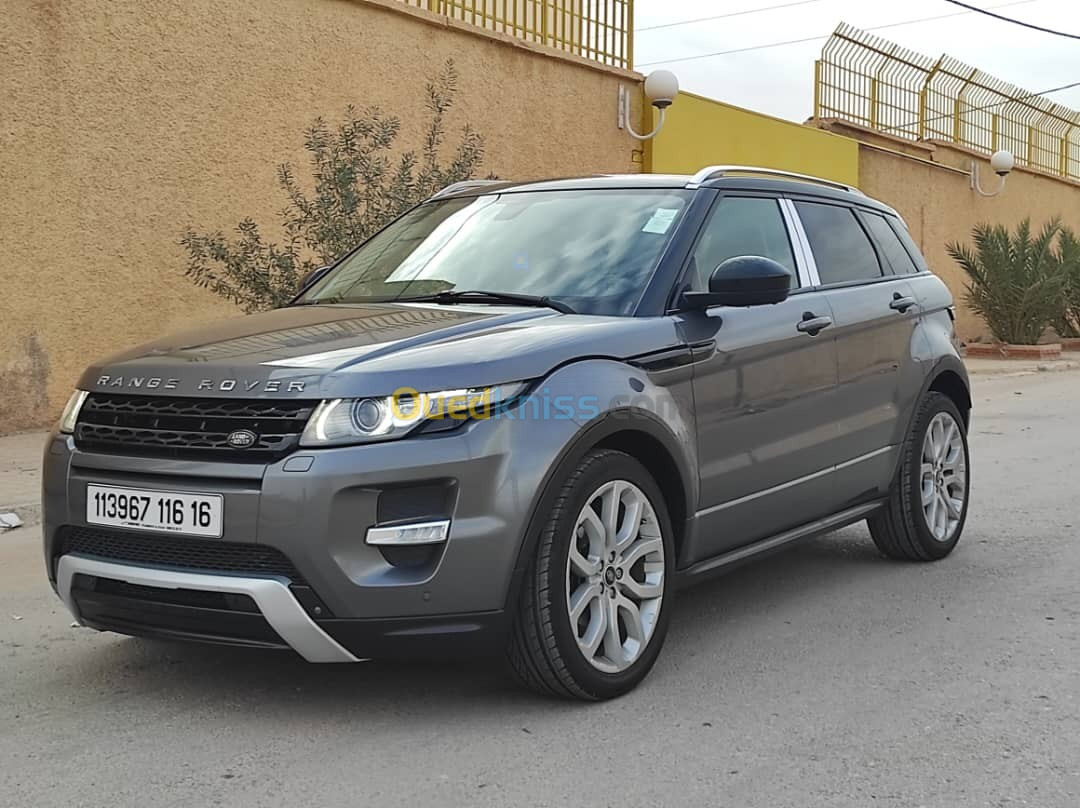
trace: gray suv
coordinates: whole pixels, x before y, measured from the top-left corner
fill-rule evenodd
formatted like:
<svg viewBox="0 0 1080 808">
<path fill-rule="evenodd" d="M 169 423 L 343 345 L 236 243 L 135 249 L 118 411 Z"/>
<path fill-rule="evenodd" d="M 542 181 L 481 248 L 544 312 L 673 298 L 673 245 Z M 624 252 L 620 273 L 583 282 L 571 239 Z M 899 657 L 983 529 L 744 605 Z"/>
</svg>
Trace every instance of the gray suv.
<svg viewBox="0 0 1080 808">
<path fill-rule="evenodd" d="M 845 185 L 766 169 L 715 166 L 691 176 L 630 175 L 526 183 L 470 182 L 450 187 L 408 212 L 328 269 L 313 273 L 290 306 L 157 340 L 95 364 L 83 376 L 44 452 L 44 549 L 49 578 L 77 621 L 92 628 L 129 634 L 293 650 L 312 662 L 348 662 L 377 657 L 503 652 L 522 683 L 545 694 L 593 700 L 624 694 L 645 677 L 660 653 L 677 589 L 769 551 L 865 519 L 880 552 L 891 558 L 929 562 L 949 555 L 961 534 L 968 503 L 969 383 L 957 349 L 952 302 L 893 210 Z"/>
</svg>

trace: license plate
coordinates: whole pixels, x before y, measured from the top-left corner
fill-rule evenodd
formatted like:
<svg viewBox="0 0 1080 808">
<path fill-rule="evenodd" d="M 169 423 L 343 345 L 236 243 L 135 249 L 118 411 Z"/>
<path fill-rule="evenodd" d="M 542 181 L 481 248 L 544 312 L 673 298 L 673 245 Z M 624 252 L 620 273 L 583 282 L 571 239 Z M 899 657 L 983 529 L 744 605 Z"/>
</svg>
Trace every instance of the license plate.
<svg viewBox="0 0 1080 808">
<path fill-rule="evenodd" d="M 223 495 L 150 490 L 89 484 L 87 488 L 86 509 L 86 521 L 91 524 L 132 529 L 217 538 L 222 537 L 223 507 Z"/>
</svg>

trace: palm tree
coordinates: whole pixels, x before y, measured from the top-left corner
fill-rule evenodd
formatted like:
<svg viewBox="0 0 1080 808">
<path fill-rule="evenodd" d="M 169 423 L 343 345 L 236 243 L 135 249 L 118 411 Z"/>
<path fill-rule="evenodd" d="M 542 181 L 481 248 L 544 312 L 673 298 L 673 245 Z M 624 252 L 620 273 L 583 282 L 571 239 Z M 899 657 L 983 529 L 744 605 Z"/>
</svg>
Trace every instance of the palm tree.
<svg viewBox="0 0 1080 808">
<path fill-rule="evenodd" d="M 995 339 L 1005 343 L 1035 345 L 1051 323 L 1060 320 L 1066 282 L 1065 266 L 1053 245 L 1063 227 L 1057 218 L 1045 224 L 1037 236 L 1032 237 L 1029 219 L 1024 219 L 1017 227 L 1015 236 L 1003 225 L 978 224 L 971 232 L 975 250 L 958 243 L 947 244 L 947 251 L 968 275 L 965 298 L 971 309 L 985 320 Z"/>
<path fill-rule="evenodd" d="M 1058 256 L 1065 274 L 1065 285 L 1062 310 L 1052 323 L 1060 337 L 1076 338 L 1080 336 L 1080 239 L 1071 230 L 1063 227 L 1059 239 Z"/>
</svg>

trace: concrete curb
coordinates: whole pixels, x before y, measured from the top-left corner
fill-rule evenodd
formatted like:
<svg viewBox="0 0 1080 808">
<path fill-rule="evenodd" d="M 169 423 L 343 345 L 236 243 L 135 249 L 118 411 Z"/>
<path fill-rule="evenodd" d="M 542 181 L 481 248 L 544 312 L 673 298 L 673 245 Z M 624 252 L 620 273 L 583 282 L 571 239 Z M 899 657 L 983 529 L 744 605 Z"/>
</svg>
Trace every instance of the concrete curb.
<svg viewBox="0 0 1080 808">
<path fill-rule="evenodd" d="M 963 347 L 963 356 L 973 358 L 1003 359 L 1019 361 L 1050 361 L 1060 359 L 1062 355 L 1062 347 L 1060 343 L 1032 345 L 1018 345 L 1003 343 L 971 343 Z"/>
<path fill-rule="evenodd" d="M 1016 360 L 1006 359 L 984 360 L 977 366 L 967 362 L 968 374 L 975 377 L 1014 377 L 1071 371 L 1080 368 L 1080 362 L 1069 359 L 1065 359 L 1026 364 L 1021 363 Z M 992 367 L 981 363 L 992 362 Z"/>
</svg>

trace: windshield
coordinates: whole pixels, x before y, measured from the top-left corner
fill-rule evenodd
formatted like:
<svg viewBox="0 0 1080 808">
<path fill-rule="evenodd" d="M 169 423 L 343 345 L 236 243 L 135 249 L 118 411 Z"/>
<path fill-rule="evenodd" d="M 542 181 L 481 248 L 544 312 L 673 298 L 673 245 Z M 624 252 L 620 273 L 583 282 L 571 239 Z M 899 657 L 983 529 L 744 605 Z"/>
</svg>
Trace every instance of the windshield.
<svg viewBox="0 0 1080 808">
<path fill-rule="evenodd" d="M 553 297 L 581 313 L 623 315 L 631 313 L 691 198 L 690 191 L 661 189 L 522 192 L 454 199 L 424 204 L 405 214 L 340 262 L 336 268 L 301 297 L 300 303 L 359 303 L 425 296 L 456 289 Z"/>
</svg>

